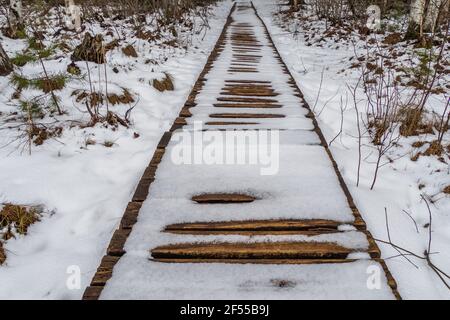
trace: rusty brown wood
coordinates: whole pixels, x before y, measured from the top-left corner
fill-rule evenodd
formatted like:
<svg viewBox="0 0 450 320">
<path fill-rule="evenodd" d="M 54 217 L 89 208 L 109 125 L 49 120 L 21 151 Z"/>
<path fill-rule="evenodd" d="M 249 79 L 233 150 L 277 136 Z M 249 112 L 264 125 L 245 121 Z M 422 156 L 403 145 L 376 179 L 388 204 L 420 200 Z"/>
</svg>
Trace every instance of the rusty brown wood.
<svg viewBox="0 0 450 320">
<path fill-rule="evenodd" d="M 259 103 L 247 104 L 242 103 L 238 104 L 234 103 L 217 103 L 212 105 L 215 107 L 220 108 L 263 108 L 261 109 L 268 108 L 281 108 L 282 106 L 283 105 L 277 104 L 263 104 Z"/>
<path fill-rule="evenodd" d="M 151 250 L 151 255 L 153 259 L 253 259 L 335 259 L 346 259 L 349 254 L 356 251 L 330 242 L 275 242 L 235 243 L 225 242 L 223 243 L 186 243 L 161 246 Z"/>
<path fill-rule="evenodd" d="M 203 204 L 222 203 L 245 203 L 252 202 L 256 200 L 256 198 L 250 195 L 234 193 L 211 193 L 209 194 L 205 194 L 197 195 L 192 197 L 192 201 Z"/>
<path fill-rule="evenodd" d="M 210 118 L 214 118 L 235 119 L 241 118 L 246 119 L 261 119 L 280 118 L 284 118 L 285 116 L 286 115 L 278 114 L 266 114 L 246 113 L 216 113 L 208 115 Z"/>
</svg>

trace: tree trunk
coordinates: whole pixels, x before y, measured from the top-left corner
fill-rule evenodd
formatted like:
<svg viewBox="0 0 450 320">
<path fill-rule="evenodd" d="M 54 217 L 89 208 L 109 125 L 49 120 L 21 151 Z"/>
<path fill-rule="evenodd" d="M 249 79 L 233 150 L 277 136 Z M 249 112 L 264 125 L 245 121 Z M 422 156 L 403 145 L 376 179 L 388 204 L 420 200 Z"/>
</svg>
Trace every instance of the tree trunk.
<svg viewBox="0 0 450 320">
<path fill-rule="evenodd" d="M 433 32 L 435 31 L 439 23 L 439 18 L 442 17 L 442 13 L 449 6 L 450 0 L 412 0 L 411 6 L 410 17 L 410 22 L 408 30 L 406 36 L 407 39 L 422 39 L 424 34 L 424 33 Z"/>
<path fill-rule="evenodd" d="M 412 0 L 410 8 L 410 19 L 408 29 L 405 36 L 405 39 L 410 40 L 416 40 L 422 38 L 423 32 L 423 28 L 424 14 L 426 10 L 427 5 L 429 2 L 429 0 Z"/>
<path fill-rule="evenodd" d="M 8 57 L 1 44 L 0 42 L 0 76 L 5 76 L 9 74 L 13 69 L 13 67 Z"/>
</svg>

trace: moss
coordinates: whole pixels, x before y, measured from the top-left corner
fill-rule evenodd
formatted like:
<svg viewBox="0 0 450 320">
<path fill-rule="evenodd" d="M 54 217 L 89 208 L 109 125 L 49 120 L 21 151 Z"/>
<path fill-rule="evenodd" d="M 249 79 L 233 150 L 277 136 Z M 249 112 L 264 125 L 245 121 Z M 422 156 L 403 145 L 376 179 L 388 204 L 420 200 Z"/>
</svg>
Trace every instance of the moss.
<svg viewBox="0 0 450 320">
<path fill-rule="evenodd" d="M 79 67 L 73 62 L 72 63 L 68 65 L 67 70 L 67 72 L 70 74 L 75 75 L 77 76 L 81 74 L 81 71 Z"/>
<path fill-rule="evenodd" d="M 34 62 L 36 61 L 36 57 L 33 56 L 33 55 L 25 53 L 20 53 L 11 59 L 11 62 L 15 65 L 21 67 L 25 65 L 30 62 Z"/>
<path fill-rule="evenodd" d="M 63 74 L 52 75 L 48 77 L 43 77 L 31 79 L 25 77 L 17 74 L 13 74 L 11 81 L 14 85 L 16 85 L 19 90 L 30 88 L 36 89 L 40 89 L 46 93 L 48 93 L 53 90 L 60 90 L 64 88 L 68 79 L 67 75 Z"/>
<path fill-rule="evenodd" d="M 43 114 L 42 108 L 41 107 L 37 102 L 33 101 L 20 101 L 19 107 L 21 111 L 32 116 L 33 117 L 41 117 Z"/>
<path fill-rule="evenodd" d="M 42 42 L 37 39 L 38 38 L 32 37 L 30 38 L 29 38 L 27 42 L 28 42 L 28 49 L 31 50 L 40 51 L 38 50 L 42 50 L 46 47 L 42 44 Z"/>
</svg>

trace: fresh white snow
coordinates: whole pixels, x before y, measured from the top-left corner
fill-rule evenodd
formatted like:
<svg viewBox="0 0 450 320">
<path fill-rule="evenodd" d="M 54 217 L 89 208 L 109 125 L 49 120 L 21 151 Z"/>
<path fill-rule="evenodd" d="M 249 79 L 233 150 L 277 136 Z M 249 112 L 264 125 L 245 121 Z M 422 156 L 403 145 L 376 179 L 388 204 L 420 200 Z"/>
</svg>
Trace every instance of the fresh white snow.
<svg viewBox="0 0 450 320">
<path fill-rule="evenodd" d="M 411 147 L 414 138 L 402 138 L 400 145 L 387 155 L 395 161 L 391 162 L 385 157 L 375 189 L 369 190 L 374 168 L 374 154 L 369 141 L 363 140 L 363 157 L 360 186 L 356 188 L 358 149 L 357 137 L 358 133 L 355 112 L 351 99 L 347 109 L 344 113 L 343 134 L 331 144 L 331 150 L 342 174 L 369 229 L 375 238 L 387 240 L 385 220 L 385 208 L 387 209 L 392 240 L 397 244 L 421 256 L 428 245 L 428 227 L 429 217 L 426 205 L 421 198 L 421 193 L 431 202 L 432 220 L 432 261 L 446 272 L 450 272 L 450 197 L 442 193 L 442 189 L 450 183 L 450 172 L 449 159 L 444 163 L 433 157 L 422 157 L 414 163 L 409 158 L 418 151 Z M 354 46 L 325 42 L 322 46 L 307 45 L 303 38 L 303 34 L 310 35 L 310 30 L 299 27 L 296 34 L 281 27 L 280 21 L 272 15 L 279 10 L 276 1 L 260 0 L 254 3 L 266 24 L 278 49 L 310 106 L 314 107 L 320 127 L 329 143 L 339 132 L 341 120 L 341 97 L 345 102 L 347 91 L 347 85 L 353 86 L 357 83 L 359 75 L 357 69 L 351 69 L 350 57 L 354 56 Z M 417 268 L 401 257 L 387 259 L 388 266 L 398 283 L 400 293 L 404 299 L 450 299 L 450 292 L 431 269 L 427 266 L 425 261 L 413 259 Z M 427 108 L 441 115 L 447 98 L 443 95 L 432 95 Z M 381 244 L 382 257 L 387 258 L 398 254 L 392 247 Z M 367 99 L 363 92 L 358 92 L 357 100 L 363 103 Z M 418 232 L 412 220 L 403 210 L 407 211 L 417 222 Z M 357 46 L 358 54 L 365 55 L 365 48 Z M 443 142 L 450 143 L 448 133 Z M 318 29 L 325 27 L 318 22 Z M 433 137 L 420 137 L 425 140 Z"/>
<path fill-rule="evenodd" d="M 16 143 L 0 149 L 0 203 L 13 203 L 44 206 L 54 214 L 45 214 L 41 221 L 30 228 L 27 236 L 9 240 L 6 244 L 7 260 L 0 268 L 0 299 L 79 299 L 88 285 L 132 195 L 142 173 L 149 161 L 163 132 L 169 128 L 186 99 L 221 31 L 232 5 L 232 1 L 223 1 L 215 8 L 210 19 L 210 30 L 192 35 L 192 46 L 187 52 L 137 39 L 125 27 L 120 29 L 126 39 L 134 39 L 139 58 L 130 58 L 123 55 L 120 48 L 108 53 L 108 85 L 112 92 L 115 87 L 128 88 L 138 101 L 131 115 L 132 125 L 129 130 L 121 127 L 114 131 L 98 125 L 92 128 L 66 128 L 61 138 L 48 141 L 39 147 L 33 147 L 31 157 L 17 149 Z M 85 113 L 80 112 L 70 93 L 77 88 L 89 88 L 88 83 L 69 82 L 69 87 L 58 93 L 62 98 L 61 104 L 70 112 L 66 119 L 78 118 L 82 122 L 89 118 Z M 0 111 L 7 112 L 16 109 L 9 101 L 14 89 L 8 82 L 8 78 L 0 76 Z M 160 76 L 167 71 L 174 79 L 175 91 L 160 92 L 150 86 L 149 81 Z M 71 273 L 67 273 L 67 268 L 72 265 L 79 266 L 81 273 L 81 284 L 79 289 L 69 290 L 66 283 Z M 2 43 L 11 57 L 25 47 L 23 41 L 3 38 Z M 65 54 L 59 61 L 48 64 L 49 71 L 54 72 L 65 69 L 71 58 Z M 16 133 L 12 130 L 2 130 L 0 145 L 6 145 Z M 24 72 L 30 76 L 39 69 L 39 65 L 30 65 Z M 98 66 L 89 63 L 94 80 L 98 81 Z M 120 104 L 113 110 L 123 114 L 129 107 Z M 102 145 L 106 141 L 115 143 L 110 149 Z M 101 32 L 101 26 L 88 26 L 94 31 Z M 86 145 L 88 139 L 96 141 L 96 145 Z M 84 63 L 78 63 L 84 74 L 86 68 Z M 115 66 L 121 71 L 117 74 L 111 71 Z M 147 63 L 150 59 L 156 60 L 159 64 Z M 104 80 L 96 85 L 105 85 Z M 139 138 L 134 137 L 135 132 L 139 134 Z"/>
</svg>

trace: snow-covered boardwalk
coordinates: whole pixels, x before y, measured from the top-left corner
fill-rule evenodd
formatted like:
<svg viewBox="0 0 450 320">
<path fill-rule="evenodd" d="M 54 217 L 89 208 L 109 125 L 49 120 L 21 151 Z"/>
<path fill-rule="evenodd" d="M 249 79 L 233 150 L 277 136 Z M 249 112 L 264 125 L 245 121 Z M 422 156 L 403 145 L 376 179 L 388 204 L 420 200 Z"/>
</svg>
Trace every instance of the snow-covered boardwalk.
<svg viewBox="0 0 450 320">
<path fill-rule="evenodd" d="M 395 283 L 380 256 L 380 252 L 353 202 L 329 152 L 315 120 L 295 83 L 277 52 L 263 24 L 250 2 L 238 2 L 204 70 L 170 132 L 165 134 L 131 201 L 91 284 L 85 292 L 85 299 L 349 299 L 386 299 L 399 298 Z M 232 161 L 247 151 L 249 155 L 265 156 L 263 161 Z M 228 143 L 230 139 L 238 142 L 232 146 Z"/>
</svg>

